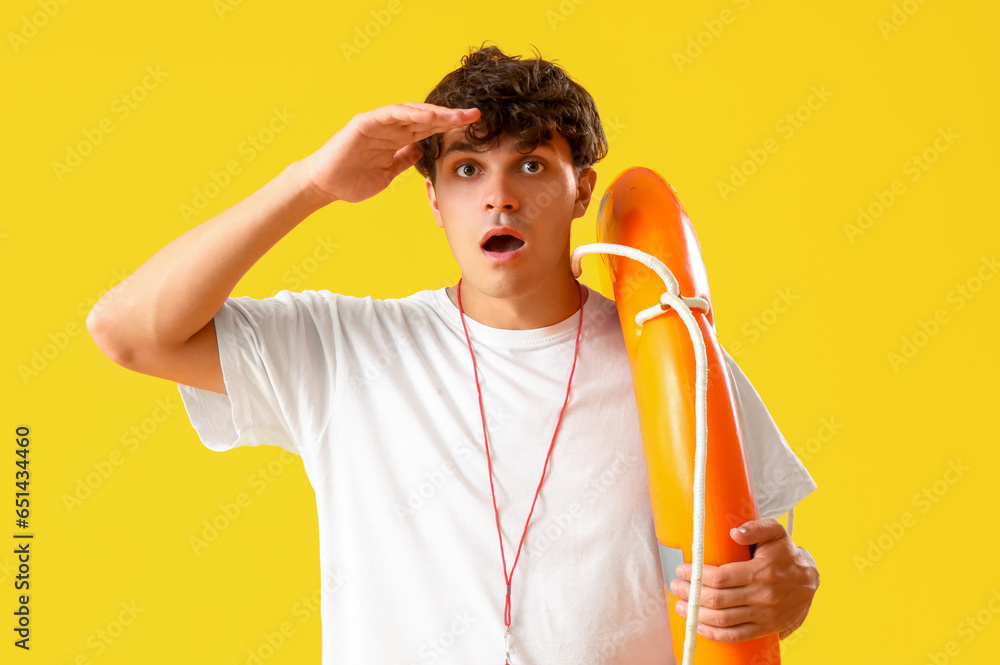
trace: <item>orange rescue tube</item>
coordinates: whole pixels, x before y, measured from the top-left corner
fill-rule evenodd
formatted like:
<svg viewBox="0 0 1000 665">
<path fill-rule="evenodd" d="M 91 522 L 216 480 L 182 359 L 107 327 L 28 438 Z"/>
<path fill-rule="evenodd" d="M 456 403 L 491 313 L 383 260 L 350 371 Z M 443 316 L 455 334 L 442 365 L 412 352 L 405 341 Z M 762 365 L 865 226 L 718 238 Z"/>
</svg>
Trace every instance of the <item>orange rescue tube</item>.
<svg viewBox="0 0 1000 665">
<path fill-rule="evenodd" d="M 678 664 L 682 662 L 686 620 L 674 610 L 679 597 L 668 591 L 677 563 L 692 562 L 696 424 L 695 400 L 696 366 L 695 351 L 688 328 L 676 311 L 669 307 L 640 326 L 635 321 L 638 312 L 659 304 L 665 285 L 653 270 L 632 258 L 604 255 L 602 279 L 606 291 L 613 291 L 629 356 L 647 466 L 651 502 L 664 577 L 674 654 Z M 716 334 L 707 277 L 697 236 L 672 187 L 657 172 L 636 166 L 619 174 L 601 200 L 598 216 L 598 242 L 629 246 L 654 256 L 666 265 L 678 282 L 680 297 L 705 299 L 710 307 L 707 312 L 691 308 L 707 350 L 707 459 L 705 467 L 705 514 L 704 563 L 715 565 L 751 559 L 751 549 L 733 542 L 729 529 L 759 517 L 751 486 L 732 381 Z M 739 643 L 721 643 L 697 635 L 692 660 L 698 665 L 772 665 L 780 662 L 777 634 Z"/>
</svg>

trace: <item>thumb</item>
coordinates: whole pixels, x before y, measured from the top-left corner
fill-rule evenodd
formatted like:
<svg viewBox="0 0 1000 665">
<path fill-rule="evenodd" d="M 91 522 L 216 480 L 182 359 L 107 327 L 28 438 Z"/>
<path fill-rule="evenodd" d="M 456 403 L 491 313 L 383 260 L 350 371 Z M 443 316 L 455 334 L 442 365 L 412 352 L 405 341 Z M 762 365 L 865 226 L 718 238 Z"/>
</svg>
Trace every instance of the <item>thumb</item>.
<svg viewBox="0 0 1000 665">
<path fill-rule="evenodd" d="M 734 541 L 742 545 L 749 545 L 760 544 L 781 539 L 787 535 L 785 528 L 774 519 L 760 519 L 746 522 L 739 527 L 731 529 L 730 534 Z"/>
<path fill-rule="evenodd" d="M 414 142 L 397 151 L 394 155 L 393 161 L 389 169 L 391 179 L 395 177 L 418 162 L 424 153 L 418 141 Z"/>
</svg>

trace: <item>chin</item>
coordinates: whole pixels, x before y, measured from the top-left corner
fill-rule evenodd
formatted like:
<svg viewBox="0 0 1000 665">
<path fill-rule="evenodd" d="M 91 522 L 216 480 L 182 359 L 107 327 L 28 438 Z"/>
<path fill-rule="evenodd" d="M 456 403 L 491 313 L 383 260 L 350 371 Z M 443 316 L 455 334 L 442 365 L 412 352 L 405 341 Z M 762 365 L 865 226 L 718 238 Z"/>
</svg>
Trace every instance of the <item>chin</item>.
<svg viewBox="0 0 1000 665">
<path fill-rule="evenodd" d="M 529 275 L 524 274 L 514 275 L 497 271 L 497 274 L 477 275 L 470 275 L 464 272 L 462 284 L 463 292 L 468 286 L 489 297 L 506 299 L 523 295 L 531 291 L 530 285 L 534 282 Z"/>
</svg>

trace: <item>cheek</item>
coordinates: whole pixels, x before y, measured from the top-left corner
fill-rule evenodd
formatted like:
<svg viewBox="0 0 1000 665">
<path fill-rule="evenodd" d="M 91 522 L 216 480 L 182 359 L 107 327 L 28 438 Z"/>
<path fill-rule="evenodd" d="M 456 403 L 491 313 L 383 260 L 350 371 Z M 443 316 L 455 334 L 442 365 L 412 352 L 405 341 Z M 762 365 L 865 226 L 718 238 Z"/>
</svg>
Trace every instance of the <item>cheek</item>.
<svg viewBox="0 0 1000 665">
<path fill-rule="evenodd" d="M 575 207 L 575 190 L 565 190 L 565 183 L 558 183 L 559 186 L 544 187 L 532 195 L 530 204 L 533 208 L 528 215 L 539 222 L 544 222 L 539 227 L 550 242 L 561 242 L 569 233 Z"/>
<path fill-rule="evenodd" d="M 576 194 L 576 186 L 569 180 L 562 180 L 551 184 L 545 191 L 540 194 L 539 199 L 539 203 L 547 203 L 546 211 L 552 214 L 559 214 L 563 215 L 570 214 L 574 207 Z"/>
<path fill-rule="evenodd" d="M 454 253 L 470 253 L 479 251 L 478 238 L 474 236 L 477 231 L 475 225 L 471 223 L 467 210 L 458 205 L 457 207 L 452 199 L 447 205 L 439 203 L 439 212 L 447 241 Z"/>
<path fill-rule="evenodd" d="M 447 240 L 454 252 L 466 252 L 476 248 L 474 239 L 470 236 L 469 232 L 453 219 L 445 217 L 445 222 L 444 229 Z"/>
<path fill-rule="evenodd" d="M 565 209 L 571 200 L 562 183 L 554 181 L 538 187 L 526 195 L 525 213 L 531 217 L 548 217 Z"/>
<path fill-rule="evenodd" d="M 438 199 L 438 207 L 444 219 L 453 223 L 469 215 L 470 211 L 475 210 L 475 196 L 471 189 L 458 187 L 453 188 L 449 187 L 442 192 Z"/>
</svg>

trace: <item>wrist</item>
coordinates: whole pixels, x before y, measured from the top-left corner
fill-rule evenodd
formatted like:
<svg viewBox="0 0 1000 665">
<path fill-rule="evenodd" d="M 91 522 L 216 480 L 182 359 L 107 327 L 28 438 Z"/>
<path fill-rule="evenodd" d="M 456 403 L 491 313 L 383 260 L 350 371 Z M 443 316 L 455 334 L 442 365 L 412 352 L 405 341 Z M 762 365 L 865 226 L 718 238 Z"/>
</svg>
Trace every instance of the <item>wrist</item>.
<svg viewBox="0 0 1000 665">
<path fill-rule="evenodd" d="M 307 157 L 291 163 L 285 170 L 291 178 L 299 198 L 314 211 L 340 199 L 335 196 L 318 188 L 312 178 L 311 167 Z"/>
</svg>

